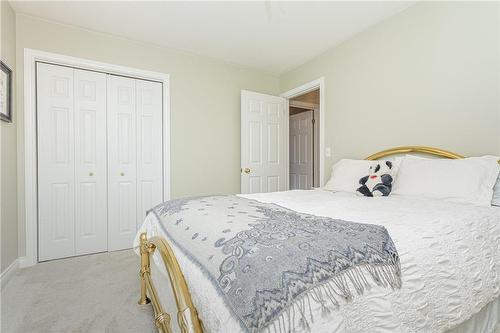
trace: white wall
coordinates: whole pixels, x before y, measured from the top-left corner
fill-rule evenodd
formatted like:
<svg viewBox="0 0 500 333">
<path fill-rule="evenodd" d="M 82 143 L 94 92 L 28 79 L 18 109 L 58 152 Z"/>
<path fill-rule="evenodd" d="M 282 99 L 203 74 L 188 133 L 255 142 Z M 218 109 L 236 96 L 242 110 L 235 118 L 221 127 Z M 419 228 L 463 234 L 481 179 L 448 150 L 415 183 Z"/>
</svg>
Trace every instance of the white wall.
<svg viewBox="0 0 500 333">
<path fill-rule="evenodd" d="M 222 62 L 189 54 L 74 27 L 55 23 L 24 15 L 17 15 L 17 84 L 18 92 L 17 99 L 20 111 L 23 107 L 23 56 L 24 48 L 29 48 L 170 74 L 171 86 L 171 164 L 172 193 L 173 197 L 213 194 L 239 193 L 240 189 L 240 90 L 245 89 L 274 94 L 279 93 L 279 78 Z M 23 190 L 24 146 L 23 117 L 19 112 L 18 152 L 19 156 L 19 211 L 20 233 L 24 236 L 24 209 Z M 21 251 L 20 255 L 24 255 L 24 238 L 21 236 Z"/>
<path fill-rule="evenodd" d="M 13 122 L 11 123 L 0 121 L 0 143 L 1 197 L 0 201 L 1 205 L 0 229 L 1 239 L 1 255 L 0 264 L 2 273 L 18 256 L 18 232 L 17 209 L 17 144 L 16 135 L 18 122 L 15 100 L 13 106 Z M 13 79 L 15 83 L 16 76 L 15 67 L 16 67 L 15 46 L 16 31 L 15 30 L 16 21 L 15 14 L 9 3 L 5 1 L 1 1 L 1 59 L 13 72 Z"/>
<path fill-rule="evenodd" d="M 362 158 L 382 149 L 403 145 L 425 145 L 436 146 L 467 155 L 494 154 L 500 155 L 500 101 L 499 4 L 494 2 L 423 2 L 415 5 L 367 30 L 300 67 L 287 73 L 280 78 L 281 90 L 285 91 L 322 76 L 325 76 L 326 134 L 326 147 L 332 147 L 333 157 L 325 160 L 327 176 L 334 162 L 341 158 Z"/>
</svg>

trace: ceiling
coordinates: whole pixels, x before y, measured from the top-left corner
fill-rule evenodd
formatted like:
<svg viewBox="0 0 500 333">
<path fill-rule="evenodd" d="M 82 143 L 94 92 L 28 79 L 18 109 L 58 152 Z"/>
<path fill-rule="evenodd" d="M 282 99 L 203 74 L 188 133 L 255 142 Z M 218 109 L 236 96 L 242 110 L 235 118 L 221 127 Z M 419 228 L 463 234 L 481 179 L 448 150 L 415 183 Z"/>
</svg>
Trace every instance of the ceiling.
<svg viewBox="0 0 500 333">
<path fill-rule="evenodd" d="M 368 27 L 410 6 L 413 2 L 390 1 L 384 2 L 367 1 L 321 2 L 276 2 L 272 1 L 254 2 L 151 2 L 138 1 L 126 2 L 102 1 L 98 2 L 76 1 L 10 1 L 12 6 L 16 12 L 23 13 L 59 22 L 180 50 L 264 71 L 275 75 L 279 75 L 302 64 Z"/>
</svg>

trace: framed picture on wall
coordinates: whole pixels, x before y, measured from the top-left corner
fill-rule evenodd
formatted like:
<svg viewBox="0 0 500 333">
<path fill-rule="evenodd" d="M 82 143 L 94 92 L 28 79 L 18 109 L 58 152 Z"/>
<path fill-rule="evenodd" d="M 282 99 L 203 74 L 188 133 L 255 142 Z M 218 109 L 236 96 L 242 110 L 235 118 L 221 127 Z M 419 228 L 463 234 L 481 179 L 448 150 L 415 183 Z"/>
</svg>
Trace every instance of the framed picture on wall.
<svg viewBox="0 0 500 333">
<path fill-rule="evenodd" d="M 12 122 L 12 72 L 10 68 L 5 64 L 1 60 L 0 62 L 1 69 L 0 76 L 0 120 L 8 122 Z"/>
</svg>

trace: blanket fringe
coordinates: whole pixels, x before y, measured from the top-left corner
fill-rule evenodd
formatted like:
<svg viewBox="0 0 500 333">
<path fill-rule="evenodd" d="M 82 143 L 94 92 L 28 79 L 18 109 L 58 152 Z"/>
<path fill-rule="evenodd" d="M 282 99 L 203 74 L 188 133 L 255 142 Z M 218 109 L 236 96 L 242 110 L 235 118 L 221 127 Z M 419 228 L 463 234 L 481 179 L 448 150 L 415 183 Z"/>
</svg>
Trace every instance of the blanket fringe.
<svg viewBox="0 0 500 333">
<path fill-rule="evenodd" d="M 306 291 L 282 311 L 276 319 L 265 327 L 262 327 L 259 331 L 267 328 L 267 333 L 290 333 L 297 332 L 297 328 L 302 332 L 311 332 L 310 323 L 314 323 L 314 320 L 311 303 L 312 302 L 321 306 L 321 317 L 328 316 L 331 312 L 330 306 L 336 309 L 340 306 L 340 300 L 347 302 L 352 301 L 354 290 L 357 295 L 362 295 L 365 290 L 369 290 L 371 286 L 366 276 L 368 274 L 376 285 L 395 289 L 401 287 L 401 271 L 399 259 L 395 256 L 390 264 L 372 265 L 368 264 L 349 268 L 337 274 L 326 281 Z"/>
</svg>

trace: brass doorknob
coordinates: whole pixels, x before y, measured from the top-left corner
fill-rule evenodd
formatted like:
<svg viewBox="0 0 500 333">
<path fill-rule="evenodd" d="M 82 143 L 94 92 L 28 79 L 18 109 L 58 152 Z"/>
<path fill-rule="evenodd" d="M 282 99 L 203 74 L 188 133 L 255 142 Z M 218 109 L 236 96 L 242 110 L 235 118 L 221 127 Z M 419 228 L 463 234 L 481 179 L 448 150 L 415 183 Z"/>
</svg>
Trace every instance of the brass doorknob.
<svg viewBox="0 0 500 333">
<path fill-rule="evenodd" d="M 248 174 L 252 171 L 248 168 L 245 168 L 244 171 L 247 175 Z"/>
<path fill-rule="evenodd" d="M 89 176 L 93 176 L 95 174 L 93 172 L 89 172 Z"/>
<path fill-rule="evenodd" d="M 121 171 L 120 176 L 124 176 L 125 175 L 123 171 L 122 173 Z"/>
</svg>

